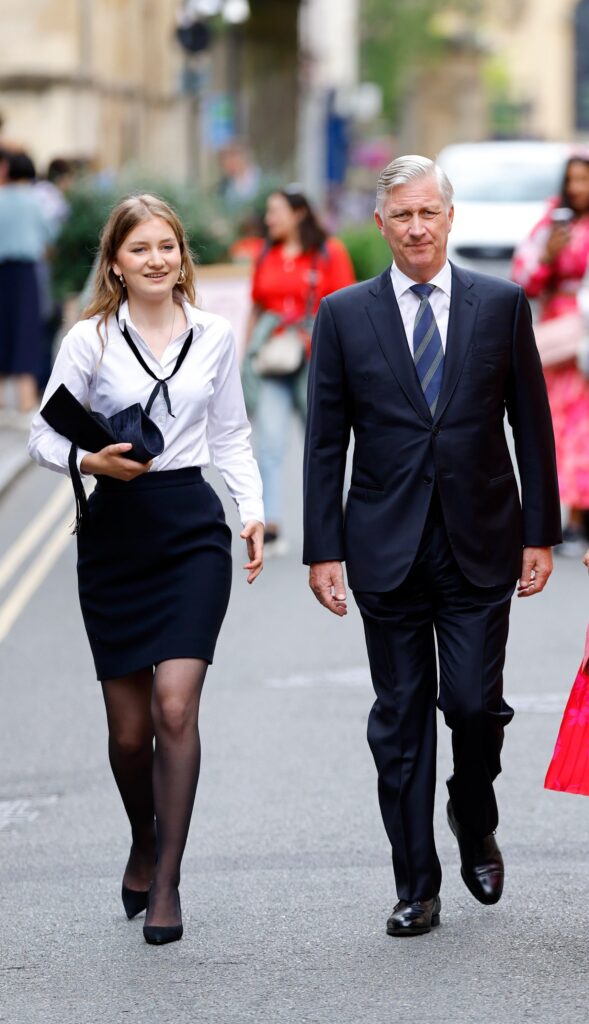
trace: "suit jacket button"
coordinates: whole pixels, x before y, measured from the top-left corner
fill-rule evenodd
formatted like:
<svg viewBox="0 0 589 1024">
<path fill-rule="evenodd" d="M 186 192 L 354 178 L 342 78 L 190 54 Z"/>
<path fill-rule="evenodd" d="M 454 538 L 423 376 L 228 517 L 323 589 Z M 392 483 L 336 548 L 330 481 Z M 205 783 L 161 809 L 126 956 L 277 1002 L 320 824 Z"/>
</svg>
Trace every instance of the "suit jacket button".
<svg viewBox="0 0 589 1024">
<path fill-rule="evenodd" d="M 440 429 L 437 425 L 432 427 L 432 434 L 436 436 L 440 433 Z"/>
<path fill-rule="evenodd" d="M 425 475 L 423 478 L 423 482 L 428 485 L 432 483 L 433 482 L 433 478 L 429 475 Z"/>
</svg>

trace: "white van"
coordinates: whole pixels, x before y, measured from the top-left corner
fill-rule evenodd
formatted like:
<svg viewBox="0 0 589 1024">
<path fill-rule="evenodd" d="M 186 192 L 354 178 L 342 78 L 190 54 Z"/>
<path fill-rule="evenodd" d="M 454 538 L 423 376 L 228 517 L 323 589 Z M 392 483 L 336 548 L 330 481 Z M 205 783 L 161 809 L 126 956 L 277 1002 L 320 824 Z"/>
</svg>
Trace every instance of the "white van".
<svg viewBox="0 0 589 1024">
<path fill-rule="evenodd" d="M 527 141 L 502 141 L 497 142 L 466 143 L 447 146 L 440 153 L 437 160 L 447 174 L 455 190 L 455 216 L 448 247 L 449 258 L 463 267 L 508 278 L 514 250 L 542 216 L 548 199 L 558 193 L 566 161 L 575 150 L 570 143 Z"/>
</svg>

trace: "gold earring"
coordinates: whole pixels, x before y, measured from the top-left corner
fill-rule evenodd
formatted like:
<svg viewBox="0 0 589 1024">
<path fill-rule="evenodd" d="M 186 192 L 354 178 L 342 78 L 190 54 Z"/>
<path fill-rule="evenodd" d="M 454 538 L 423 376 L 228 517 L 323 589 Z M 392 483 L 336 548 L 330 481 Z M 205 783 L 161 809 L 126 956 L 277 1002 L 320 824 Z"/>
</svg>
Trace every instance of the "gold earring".
<svg viewBox="0 0 589 1024">
<path fill-rule="evenodd" d="M 119 275 L 118 276 L 119 281 L 124 289 L 126 287 L 126 283 L 123 275 L 121 274 Z"/>
<path fill-rule="evenodd" d="M 185 272 L 183 268 L 181 268 L 179 276 L 177 282 L 179 284 L 184 284 L 186 280 L 186 276 Z"/>
</svg>

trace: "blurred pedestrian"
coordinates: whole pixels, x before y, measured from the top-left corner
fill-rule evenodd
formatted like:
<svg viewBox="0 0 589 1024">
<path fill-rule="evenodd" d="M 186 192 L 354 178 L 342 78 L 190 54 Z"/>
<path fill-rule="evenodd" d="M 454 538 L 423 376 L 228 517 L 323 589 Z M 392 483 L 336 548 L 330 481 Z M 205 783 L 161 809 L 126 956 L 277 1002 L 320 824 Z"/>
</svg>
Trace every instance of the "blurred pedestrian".
<svg viewBox="0 0 589 1024">
<path fill-rule="evenodd" d="M 529 297 L 540 301 L 540 320 L 546 321 L 565 316 L 577 310 L 577 295 L 587 269 L 589 257 L 589 156 L 573 155 L 566 164 L 560 194 L 550 203 L 550 207 L 515 254 L 512 279 L 523 287 Z M 563 542 L 555 551 L 567 556 L 580 557 L 586 548 L 589 501 L 589 381 L 573 360 L 569 358 L 563 362 L 544 369 L 554 428 L 561 500 L 568 508 L 568 520 L 563 531 Z"/>
<path fill-rule="evenodd" d="M 297 185 L 271 193 L 268 199 L 265 219 L 268 239 L 254 270 L 252 289 L 253 308 L 248 334 L 249 356 L 260 375 L 255 408 L 255 445 L 264 487 L 264 500 L 267 519 L 265 537 L 268 555 L 285 553 L 287 547 L 283 537 L 283 475 L 291 415 L 294 409 L 304 424 L 306 415 L 307 370 L 313 319 L 322 297 L 355 281 L 352 264 L 344 245 L 336 238 L 328 237 L 311 205 Z M 292 343 L 295 364 L 274 365 L 272 353 L 285 352 L 287 340 Z"/>
<path fill-rule="evenodd" d="M 201 692 L 228 603 L 231 581 L 231 538 L 219 499 L 201 474 L 211 455 L 240 511 L 248 553 L 248 583 L 252 583 L 262 569 L 263 517 L 260 477 L 252 455 L 233 336 L 226 320 L 196 308 L 194 269 L 182 224 L 169 206 L 156 197 L 145 195 L 126 198 L 113 210 L 102 234 L 94 293 L 83 319 L 74 325 L 63 341 L 46 391 L 45 400 L 63 383 L 79 401 L 108 416 L 138 401 L 152 416 L 166 440 L 163 454 L 146 465 L 134 461 L 131 443 L 112 444 L 97 453 L 78 451 L 75 463 L 81 472 L 98 478 L 78 534 L 78 576 L 81 607 L 106 706 L 111 766 L 131 825 L 132 847 L 123 878 L 122 900 L 129 919 L 147 907 L 144 935 L 147 942 L 157 944 L 178 940 L 183 935 L 179 895 L 180 868 L 199 776 L 200 754 L 198 719 Z M 51 429 L 39 413 L 31 430 L 29 449 L 34 460 L 53 470 L 66 473 L 72 457 L 69 442 Z"/>
<path fill-rule="evenodd" d="M 505 865 L 494 835 L 499 816 L 493 784 L 499 772 L 504 732 L 514 713 L 503 697 L 503 673 L 511 599 L 519 576 L 518 597 L 528 597 L 542 591 L 552 571 L 551 545 L 560 539 L 560 514 L 550 413 L 528 305 L 522 290 L 511 283 L 460 269 L 447 261 L 447 242 L 453 219 L 453 189 L 442 169 L 422 156 L 396 158 L 380 173 L 375 220 L 395 259 L 380 276 L 326 298 L 319 308 L 313 339 L 304 474 L 305 531 L 304 560 L 310 567 L 310 584 L 320 604 L 340 617 L 348 612 L 342 561 L 363 619 L 375 697 L 367 734 L 377 767 L 380 808 L 391 845 L 399 901 L 386 924 L 390 936 L 422 935 L 439 923 L 441 870 L 433 830 L 436 759 L 436 704 L 452 731 L 453 773 L 448 782 L 447 818 L 459 846 L 462 878 L 472 895 L 483 904 L 495 904 L 502 895 Z M 523 497 L 523 509 L 503 427 L 506 411 L 513 429 Z M 355 441 L 351 486 L 343 518 L 342 499 L 346 454 L 352 429 Z"/>
<path fill-rule="evenodd" d="M 46 217 L 50 222 L 54 236 L 58 234 L 60 229 L 69 216 L 70 210 L 70 204 L 67 198 L 67 193 L 74 183 L 75 177 L 75 170 L 73 164 L 65 158 L 57 157 L 51 160 L 47 168 L 47 175 L 36 182 L 36 193 Z"/>
<path fill-rule="evenodd" d="M 8 377 L 15 382 L 18 412 L 24 422 L 38 404 L 38 388 L 37 383 L 42 349 L 42 327 L 39 286 L 36 268 L 44 254 L 51 237 L 50 224 L 44 216 L 34 191 L 35 169 L 33 162 L 27 153 L 8 153 L 8 170 L 6 182 L 0 189 L 0 380 L 2 384 L 1 405 L 5 400 L 3 385 Z"/>
<path fill-rule="evenodd" d="M 239 140 L 235 140 L 220 151 L 219 156 L 219 162 L 221 174 L 218 190 L 221 197 L 231 206 L 237 206 L 245 204 L 256 198 L 261 184 L 261 169 L 253 160 L 247 146 Z"/>
</svg>

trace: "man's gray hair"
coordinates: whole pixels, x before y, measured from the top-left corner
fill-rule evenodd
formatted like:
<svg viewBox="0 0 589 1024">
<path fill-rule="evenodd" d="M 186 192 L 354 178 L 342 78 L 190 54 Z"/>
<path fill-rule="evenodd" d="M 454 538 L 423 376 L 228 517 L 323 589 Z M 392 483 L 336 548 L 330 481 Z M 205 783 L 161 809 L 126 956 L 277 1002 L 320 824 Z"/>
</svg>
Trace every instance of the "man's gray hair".
<svg viewBox="0 0 589 1024">
<path fill-rule="evenodd" d="M 384 203 L 387 195 L 395 186 L 403 185 L 422 177 L 434 177 L 447 210 L 451 208 L 453 202 L 454 190 L 447 176 L 441 167 L 428 158 L 418 155 L 405 155 L 397 158 L 387 165 L 379 176 L 376 191 L 376 208 L 381 216 L 384 208 Z"/>
</svg>

